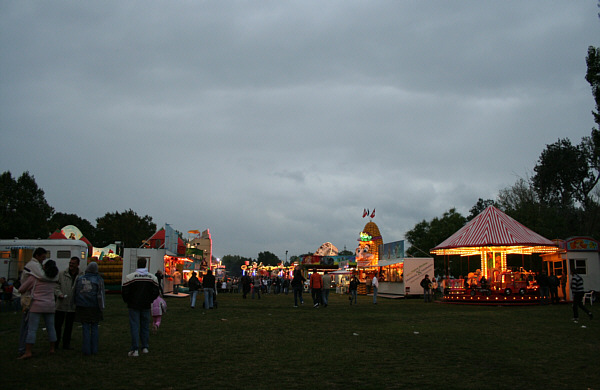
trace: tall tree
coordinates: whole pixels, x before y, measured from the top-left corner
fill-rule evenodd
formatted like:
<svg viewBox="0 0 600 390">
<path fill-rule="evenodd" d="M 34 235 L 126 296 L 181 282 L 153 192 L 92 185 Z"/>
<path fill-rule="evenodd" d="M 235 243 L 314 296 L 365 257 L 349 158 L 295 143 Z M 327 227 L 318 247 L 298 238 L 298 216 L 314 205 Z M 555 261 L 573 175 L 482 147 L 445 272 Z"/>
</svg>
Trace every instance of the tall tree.
<svg viewBox="0 0 600 390">
<path fill-rule="evenodd" d="M 264 265 L 271 265 L 275 266 L 279 264 L 281 261 L 276 255 L 268 251 L 264 251 L 266 252 L 261 252 L 258 254 L 257 261 L 260 265 L 261 262 Z"/>
<path fill-rule="evenodd" d="M 50 233 L 48 221 L 55 210 L 46 202 L 44 191 L 38 187 L 34 177 L 27 172 L 25 172 L 15 181 L 9 171 L 0 174 L 0 237 L 7 238 L 19 237 L 20 238 L 47 238 Z"/>
<path fill-rule="evenodd" d="M 574 146 L 567 137 L 547 146 L 540 156 L 538 162 L 534 168 L 535 174 L 532 179 L 533 185 L 540 200 L 544 204 L 566 208 L 572 207 L 576 201 L 584 205 L 597 180 L 590 168 L 587 150 L 583 145 Z"/>
<path fill-rule="evenodd" d="M 600 127 L 600 48 L 589 46 L 588 49 L 588 54 L 586 58 L 587 70 L 586 75 L 586 79 L 590 85 L 592 89 L 592 93 L 596 104 L 596 110 L 592 111 L 594 118 L 595 123 Z M 598 127 L 594 130 L 598 131 Z"/>
<path fill-rule="evenodd" d="M 429 250 L 433 248 L 449 237 L 458 230 L 463 227 L 466 222 L 466 218 L 457 212 L 454 207 L 443 214 L 441 218 L 435 217 L 429 222 L 424 220 L 416 224 L 414 228 L 410 230 L 405 234 L 405 238 L 411 245 L 406 252 L 410 256 L 418 256 L 429 255 Z"/>
<path fill-rule="evenodd" d="M 122 212 L 108 213 L 96 220 L 96 239 L 98 242 L 97 246 L 102 247 L 113 243 L 116 241 L 121 241 L 125 247 L 135 248 L 141 246 L 143 241 L 149 238 L 156 232 L 157 228 L 156 224 L 152 222 L 152 217 L 147 215 L 143 217 L 138 216 L 132 209 Z"/>
</svg>

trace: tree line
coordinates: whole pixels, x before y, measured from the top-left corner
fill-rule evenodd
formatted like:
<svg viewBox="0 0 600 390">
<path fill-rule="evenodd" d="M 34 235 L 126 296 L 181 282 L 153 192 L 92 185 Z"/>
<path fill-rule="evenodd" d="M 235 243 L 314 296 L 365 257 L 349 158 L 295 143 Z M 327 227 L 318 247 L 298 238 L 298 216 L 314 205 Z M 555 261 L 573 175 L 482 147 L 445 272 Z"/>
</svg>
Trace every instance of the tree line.
<svg viewBox="0 0 600 390">
<path fill-rule="evenodd" d="M 54 232 L 68 225 L 73 225 L 79 228 L 84 236 L 96 247 L 103 247 L 120 240 L 125 247 L 138 247 L 156 232 L 157 226 L 149 215 L 140 216 L 131 209 L 120 212 L 108 212 L 103 216 L 96 219 L 96 227 L 89 221 L 74 214 L 59 212 L 49 205 L 45 198 L 45 193 L 37 184 L 33 175 L 26 171 L 19 177 L 14 179 L 10 171 L 5 171 L 0 176 L 0 238 L 9 239 L 15 238 L 28 239 L 44 239 Z"/>
</svg>

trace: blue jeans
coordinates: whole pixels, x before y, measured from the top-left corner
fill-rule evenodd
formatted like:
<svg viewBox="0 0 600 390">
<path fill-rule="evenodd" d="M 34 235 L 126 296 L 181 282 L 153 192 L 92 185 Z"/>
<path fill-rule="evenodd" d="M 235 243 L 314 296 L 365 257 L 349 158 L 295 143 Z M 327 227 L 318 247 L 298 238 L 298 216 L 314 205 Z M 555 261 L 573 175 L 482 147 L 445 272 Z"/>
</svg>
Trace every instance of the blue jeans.
<svg viewBox="0 0 600 390">
<path fill-rule="evenodd" d="M 196 301 L 197 296 L 198 292 L 199 291 L 195 290 L 190 292 L 191 302 L 191 306 L 192 308 L 195 307 Z"/>
<path fill-rule="evenodd" d="M 141 348 L 149 348 L 149 335 L 150 313 L 150 309 L 141 310 L 129 308 L 129 318 L 131 338 L 131 351 L 139 349 L 138 338 L 141 343 Z"/>
<path fill-rule="evenodd" d="M 357 303 L 357 290 L 350 290 L 350 294 L 351 294 L 350 298 L 350 302 L 351 304 L 353 300 L 356 305 Z"/>
<path fill-rule="evenodd" d="M 328 305 L 328 301 L 329 293 L 330 292 L 329 288 L 323 288 L 321 292 L 322 296 L 322 304 L 326 306 Z"/>
<path fill-rule="evenodd" d="M 205 303 L 205 309 L 211 309 L 213 308 L 214 296 L 214 289 L 210 288 L 206 288 L 204 289 Z"/>
<path fill-rule="evenodd" d="M 375 304 L 377 303 L 377 299 L 378 287 L 374 286 L 373 287 L 373 303 Z"/>
<path fill-rule="evenodd" d="M 47 330 L 49 343 L 56 342 L 57 338 L 55 329 L 54 324 L 54 313 L 34 313 L 30 312 L 29 315 L 28 328 L 26 342 L 28 344 L 34 344 L 36 340 L 36 335 L 40 320 L 43 316 Z"/>
<path fill-rule="evenodd" d="M 298 306 L 298 300 L 302 303 L 304 302 L 302 296 L 302 286 L 298 287 L 293 287 L 294 297 L 294 305 L 297 306 Z"/>
<path fill-rule="evenodd" d="M 84 355 L 97 354 L 98 352 L 98 342 L 99 338 L 98 329 L 98 322 L 93 323 L 85 322 L 82 325 L 83 334 L 82 337 L 82 351 Z"/>
<path fill-rule="evenodd" d="M 424 302 L 431 302 L 431 290 L 427 288 L 424 288 Z"/>
</svg>

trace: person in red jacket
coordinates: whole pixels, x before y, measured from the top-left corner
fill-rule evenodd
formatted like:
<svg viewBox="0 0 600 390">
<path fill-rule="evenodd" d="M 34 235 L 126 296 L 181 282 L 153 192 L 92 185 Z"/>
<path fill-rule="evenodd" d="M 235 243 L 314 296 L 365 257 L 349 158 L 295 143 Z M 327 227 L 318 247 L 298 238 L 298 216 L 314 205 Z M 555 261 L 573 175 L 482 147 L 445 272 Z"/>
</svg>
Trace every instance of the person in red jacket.
<svg viewBox="0 0 600 390">
<path fill-rule="evenodd" d="M 316 271 L 318 270 L 314 269 L 312 275 L 310 276 L 309 285 L 311 289 L 311 293 L 315 309 L 318 308 L 320 304 L 321 295 L 321 291 L 323 286 L 322 276 Z"/>
</svg>

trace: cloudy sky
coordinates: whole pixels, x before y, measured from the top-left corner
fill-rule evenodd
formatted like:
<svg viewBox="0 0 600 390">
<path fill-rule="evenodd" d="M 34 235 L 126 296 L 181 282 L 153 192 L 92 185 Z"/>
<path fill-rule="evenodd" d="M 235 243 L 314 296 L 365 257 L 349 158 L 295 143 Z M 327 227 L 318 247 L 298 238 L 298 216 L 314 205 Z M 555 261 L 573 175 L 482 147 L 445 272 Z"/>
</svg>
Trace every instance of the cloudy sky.
<svg viewBox="0 0 600 390">
<path fill-rule="evenodd" d="M 596 1 L 275 1 L 0 1 L 0 169 L 16 177 L 29 170 L 57 212 L 74 213 L 92 222 L 109 212 L 133 210 L 141 216 L 150 215 L 158 226 L 168 223 L 180 231 L 211 229 L 215 257 L 231 254 L 253 257 L 267 249 L 282 258 L 316 250 L 324 241 L 353 251 L 364 224 L 363 208 L 376 209 L 375 219 L 385 242 L 398 240 L 419 221 L 429 220 L 454 207 L 466 217 L 478 198 L 495 199 L 499 190 L 514 184 L 519 177 L 529 177 L 544 146 L 566 137 L 577 143 L 592 131 L 594 103 L 589 84 L 585 81 L 587 47 L 600 45 L 600 23 Z"/>
</svg>

